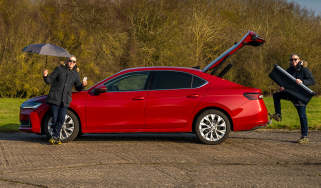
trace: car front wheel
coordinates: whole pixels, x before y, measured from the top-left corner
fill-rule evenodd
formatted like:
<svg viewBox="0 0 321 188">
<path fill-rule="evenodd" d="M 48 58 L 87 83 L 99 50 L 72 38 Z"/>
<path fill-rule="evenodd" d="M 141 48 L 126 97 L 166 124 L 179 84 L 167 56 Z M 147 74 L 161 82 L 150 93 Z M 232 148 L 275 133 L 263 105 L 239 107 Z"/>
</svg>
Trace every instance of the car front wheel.
<svg viewBox="0 0 321 188">
<path fill-rule="evenodd" d="M 74 140 L 77 136 L 79 132 L 79 123 L 78 119 L 74 113 L 72 111 L 68 110 L 65 116 L 65 120 L 60 132 L 60 138 L 62 142 L 68 142 Z M 53 127 L 52 118 L 50 114 L 50 113 L 46 115 L 44 122 L 44 126 L 45 132 L 48 138 L 51 138 L 53 134 Z"/>
<path fill-rule="evenodd" d="M 203 112 L 199 115 L 195 124 L 195 130 L 196 134 L 200 141 L 206 144 L 218 144 L 224 141 L 228 136 L 230 132 L 230 122 L 227 116 L 222 112 L 218 110 L 210 109 L 212 110 L 207 110 Z"/>
</svg>

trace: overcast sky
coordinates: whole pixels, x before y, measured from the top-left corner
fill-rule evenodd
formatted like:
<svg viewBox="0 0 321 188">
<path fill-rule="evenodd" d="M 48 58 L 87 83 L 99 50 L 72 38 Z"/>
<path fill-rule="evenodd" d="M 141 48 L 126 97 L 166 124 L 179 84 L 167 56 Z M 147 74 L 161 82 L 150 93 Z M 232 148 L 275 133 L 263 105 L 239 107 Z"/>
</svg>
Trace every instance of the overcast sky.
<svg viewBox="0 0 321 188">
<path fill-rule="evenodd" d="M 321 0 L 286 0 L 289 2 L 295 2 L 309 10 L 313 10 L 316 14 L 321 15 Z"/>
</svg>

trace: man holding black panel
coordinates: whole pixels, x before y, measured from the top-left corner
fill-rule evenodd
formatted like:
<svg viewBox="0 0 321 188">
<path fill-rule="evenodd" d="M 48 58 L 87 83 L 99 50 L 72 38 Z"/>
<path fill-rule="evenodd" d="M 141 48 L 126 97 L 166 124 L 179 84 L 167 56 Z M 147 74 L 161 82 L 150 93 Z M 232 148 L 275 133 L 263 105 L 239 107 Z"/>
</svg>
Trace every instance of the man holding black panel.
<svg viewBox="0 0 321 188">
<path fill-rule="evenodd" d="M 301 129 L 301 137 L 298 141 L 298 143 L 303 144 L 305 144 L 309 142 L 308 137 L 307 139 L 308 133 L 308 123 L 306 113 L 306 104 L 287 92 L 283 86 L 280 86 L 279 92 L 274 93 L 273 96 L 275 112 L 276 113 L 272 115 L 272 118 L 278 121 L 281 121 L 282 117 L 281 116 L 281 105 L 280 100 L 282 99 L 289 100 L 293 103 L 297 110 L 300 119 Z M 300 59 L 300 57 L 296 54 L 292 54 L 290 58 L 290 66 L 286 71 L 293 76 L 296 80 L 296 84 L 304 84 L 305 86 L 309 86 L 314 84 L 315 82 L 312 75 L 311 71 L 303 65 L 303 63 Z"/>
</svg>

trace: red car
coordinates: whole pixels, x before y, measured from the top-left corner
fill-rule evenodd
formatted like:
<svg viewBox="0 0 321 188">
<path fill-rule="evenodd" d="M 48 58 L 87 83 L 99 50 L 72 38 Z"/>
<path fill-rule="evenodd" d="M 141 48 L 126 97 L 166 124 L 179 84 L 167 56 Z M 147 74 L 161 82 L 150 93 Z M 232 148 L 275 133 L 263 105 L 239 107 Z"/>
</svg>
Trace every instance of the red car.
<svg viewBox="0 0 321 188">
<path fill-rule="evenodd" d="M 207 73 L 223 63 L 226 58 L 244 45 L 258 46 L 265 41 L 250 31 L 243 37 L 241 41 L 233 46 L 202 70 L 195 68 L 171 67 L 150 67 L 126 69 L 96 84 L 86 91 L 72 93 L 72 101 L 68 110 L 61 134 L 62 140 L 66 142 L 75 139 L 80 133 L 125 133 L 148 132 L 188 132 L 195 133 L 201 142 L 208 144 L 219 144 L 227 138 L 231 130 L 235 131 L 250 130 L 267 125 L 268 119 L 267 110 L 263 100 L 263 96 L 260 89 L 246 87 L 220 78 L 230 67 L 230 64 L 217 76 Z M 45 103 L 46 95 L 26 100 L 21 106 L 20 111 L 21 131 L 45 134 L 50 137 L 52 133 L 49 105 Z"/>
</svg>

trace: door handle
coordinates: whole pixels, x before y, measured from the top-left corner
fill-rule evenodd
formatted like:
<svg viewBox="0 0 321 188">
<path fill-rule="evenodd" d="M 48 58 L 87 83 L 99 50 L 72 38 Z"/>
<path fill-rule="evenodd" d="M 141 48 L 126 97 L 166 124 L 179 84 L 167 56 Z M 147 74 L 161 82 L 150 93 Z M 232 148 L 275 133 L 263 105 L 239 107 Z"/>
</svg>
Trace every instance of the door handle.
<svg viewBox="0 0 321 188">
<path fill-rule="evenodd" d="M 142 96 L 140 97 L 135 97 L 131 99 L 133 100 L 142 100 L 146 99 Z"/>
<path fill-rule="evenodd" d="M 193 95 L 188 95 L 187 98 L 197 98 L 201 95 L 197 94 L 191 94 Z"/>
</svg>

